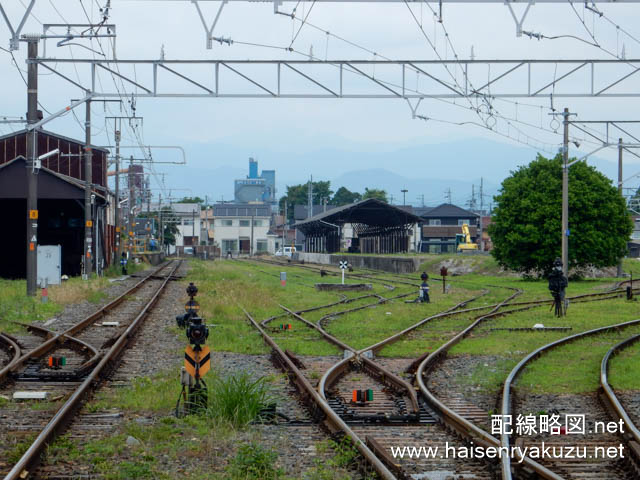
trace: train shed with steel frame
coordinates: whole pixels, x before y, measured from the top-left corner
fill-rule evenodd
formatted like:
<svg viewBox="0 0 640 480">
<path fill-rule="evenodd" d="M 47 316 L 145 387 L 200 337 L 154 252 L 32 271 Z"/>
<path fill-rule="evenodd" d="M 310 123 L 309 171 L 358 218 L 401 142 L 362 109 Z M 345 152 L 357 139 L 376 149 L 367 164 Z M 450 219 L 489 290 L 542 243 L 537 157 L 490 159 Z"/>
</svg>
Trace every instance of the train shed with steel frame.
<svg viewBox="0 0 640 480">
<path fill-rule="evenodd" d="M 304 251 L 314 253 L 332 253 L 340 251 L 341 237 L 342 230 L 346 224 L 350 224 L 353 230 L 352 246 L 351 250 L 358 253 L 401 253 L 409 251 L 409 239 L 411 226 L 422 221 L 419 217 L 399 207 L 391 205 L 378 199 L 366 199 L 350 204 L 332 209 L 296 223 L 294 227 L 301 231 L 305 236 Z"/>
</svg>

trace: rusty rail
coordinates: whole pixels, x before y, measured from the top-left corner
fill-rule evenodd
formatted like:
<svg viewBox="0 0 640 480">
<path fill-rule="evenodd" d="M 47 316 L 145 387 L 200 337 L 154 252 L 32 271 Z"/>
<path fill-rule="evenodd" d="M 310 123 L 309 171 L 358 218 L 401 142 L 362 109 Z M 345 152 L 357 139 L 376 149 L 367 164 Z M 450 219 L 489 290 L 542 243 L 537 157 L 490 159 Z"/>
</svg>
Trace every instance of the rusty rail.
<svg viewBox="0 0 640 480">
<path fill-rule="evenodd" d="M 6 334 L 0 333 L 0 340 L 6 347 L 6 349 L 13 352 L 13 356 L 6 366 L 0 369 L 0 379 L 4 377 L 10 370 L 21 355 L 21 350 L 18 344 L 11 337 Z"/>
<path fill-rule="evenodd" d="M 56 334 L 35 348 L 23 354 L 12 362 L 10 368 L 0 371 L 0 382 L 4 380 L 10 373 L 14 372 L 22 366 L 31 358 L 38 358 L 46 354 L 67 337 L 72 337 L 79 332 L 96 321 L 125 300 L 127 296 L 136 291 L 155 274 L 167 266 L 167 263 L 161 265 L 125 292 L 80 322 L 64 331 Z"/>
<path fill-rule="evenodd" d="M 71 419 L 76 410 L 81 406 L 86 395 L 97 386 L 105 371 L 114 366 L 117 358 L 158 300 L 173 273 L 179 268 L 182 261 L 178 261 L 151 299 L 143 308 L 132 322 L 108 351 L 97 365 L 56 413 L 39 434 L 27 450 L 6 476 L 4 480 L 21 480 L 29 477 L 31 470 L 38 462 L 43 451 L 47 445 L 64 427 Z"/>
<path fill-rule="evenodd" d="M 640 335 L 635 335 L 612 347 L 604 356 L 601 365 L 601 369 L 600 382 L 604 392 L 615 411 L 627 426 L 627 430 L 632 436 L 635 441 L 640 445 L 640 431 L 631 419 L 626 411 L 618 399 L 608 382 L 609 359 L 621 350 L 640 340 Z"/>
<path fill-rule="evenodd" d="M 335 375 L 328 378 L 322 377 L 319 384 L 318 390 L 323 399 L 326 401 L 325 391 L 349 366 L 350 361 L 358 358 L 359 352 L 350 346 L 341 341 L 324 330 L 320 324 L 321 319 L 315 324 L 307 320 L 302 316 L 280 304 L 281 308 L 299 320 L 309 327 L 318 331 L 326 340 L 344 350 L 351 352 L 354 355 L 335 365 L 340 366 L 339 370 L 335 372 Z M 386 383 L 394 389 L 406 391 L 410 401 L 412 412 L 417 413 L 419 410 L 419 406 L 416 393 L 410 384 L 383 367 L 380 366 L 371 360 L 365 357 L 359 357 L 360 360 L 372 371 L 377 373 L 383 379 L 382 383 Z M 352 311 L 361 309 L 358 307 Z"/>
<path fill-rule="evenodd" d="M 265 341 L 272 349 L 277 356 L 282 365 L 285 366 L 294 377 L 294 384 L 301 389 L 304 396 L 312 401 L 315 406 L 324 414 L 328 428 L 332 431 L 342 431 L 345 435 L 351 439 L 357 449 L 383 479 L 388 480 L 395 480 L 396 478 L 380 460 L 348 425 L 339 417 L 322 397 L 318 393 L 286 354 L 256 321 L 251 316 L 245 309 L 241 307 L 246 316 L 251 323 L 260 333 Z"/>
<path fill-rule="evenodd" d="M 76 347 L 75 350 L 89 357 L 87 361 L 80 365 L 76 371 L 78 373 L 84 372 L 87 368 L 97 362 L 99 354 L 96 348 L 89 344 L 75 337 L 65 335 L 61 337 L 59 345 L 63 345 L 68 342 Z M 56 335 L 55 331 L 36 325 L 32 325 L 19 322 L 13 322 L 14 324 L 19 325 L 30 331 L 34 331 L 41 335 L 51 338 Z"/>
<path fill-rule="evenodd" d="M 623 328 L 634 325 L 640 324 L 640 319 L 612 325 L 605 326 L 568 336 L 545 345 L 533 351 L 518 363 L 512 370 L 505 381 L 503 389 L 503 394 L 501 411 L 501 415 L 509 415 L 511 410 L 511 387 L 513 382 L 527 364 L 550 350 L 564 344 L 589 336 L 604 332 Z M 502 468 L 502 475 L 504 480 L 512 480 L 511 463 L 510 456 L 506 455 L 501 458 Z M 502 432 L 500 444 L 503 448 L 509 448 L 510 442 L 510 434 Z M 539 474 L 546 479 L 556 479 L 561 478 L 554 474 L 552 476 L 540 471 Z M 525 463 L 530 459 L 525 458 Z M 523 457 L 519 456 L 519 459 Z"/>
<path fill-rule="evenodd" d="M 443 422 L 465 437 L 470 438 L 477 444 L 500 448 L 500 441 L 463 417 L 440 401 L 427 387 L 424 376 L 426 372 L 456 344 L 469 334 L 472 330 L 485 320 L 517 311 L 533 308 L 533 306 L 527 306 L 500 312 L 500 308 L 504 307 L 514 298 L 521 294 L 521 289 L 516 292 L 495 306 L 489 313 L 476 318 L 474 322 L 436 350 L 421 362 L 417 369 L 416 378 L 420 391 L 429 404 L 441 415 Z M 524 465 L 540 474 L 544 474 L 544 478 L 558 480 L 563 479 L 531 459 L 525 458 Z"/>
</svg>

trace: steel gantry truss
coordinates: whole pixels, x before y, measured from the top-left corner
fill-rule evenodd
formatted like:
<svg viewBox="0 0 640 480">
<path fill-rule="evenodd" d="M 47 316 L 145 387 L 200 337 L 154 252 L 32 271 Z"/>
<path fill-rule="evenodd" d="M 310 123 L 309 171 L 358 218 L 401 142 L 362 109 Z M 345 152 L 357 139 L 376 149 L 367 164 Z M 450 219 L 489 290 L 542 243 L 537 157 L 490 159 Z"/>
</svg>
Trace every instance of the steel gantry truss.
<svg viewBox="0 0 640 480">
<path fill-rule="evenodd" d="M 122 93 L 114 87 L 98 82 L 98 72 L 105 72 L 118 78 L 136 90 L 128 96 L 144 97 L 292 98 L 315 98 L 414 99 L 427 98 L 450 99 L 475 97 L 486 98 L 587 98 L 640 97 L 640 85 L 636 75 L 640 70 L 640 59 L 456 60 L 164 60 L 121 60 L 37 58 L 26 63 L 36 63 L 86 92 L 93 98 L 121 97 Z M 69 63 L 76 68 L 88 67 L 88 84 L 80 84 L 61 70 Z"/>
</svg>

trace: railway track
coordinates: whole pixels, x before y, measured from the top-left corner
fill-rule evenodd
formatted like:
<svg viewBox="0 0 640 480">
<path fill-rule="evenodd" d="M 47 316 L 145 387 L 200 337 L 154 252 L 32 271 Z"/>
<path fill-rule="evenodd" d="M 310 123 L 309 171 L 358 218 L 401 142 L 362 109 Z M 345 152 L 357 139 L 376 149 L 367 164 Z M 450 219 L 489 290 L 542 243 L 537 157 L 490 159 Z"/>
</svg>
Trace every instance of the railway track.
<svg viewBox="0 0 640 480">
<path fill-rule="evenodd" d="M 494 478 L 491 469 L 481 462 L 468 462 L 456 466 L 446 459 L 428 460 L 409 459 L 395 460 L 388 453 L 390 446 L 396 445 L 401 446 L 459 444 L 460 440 L 440 425 L 436 415 L 417 395 L 412 385 L 369 358 L 365 352 L 376 352 L 432 320 L 477 310 L 463 309 L 475 296 L 445 311 L 422 320 L 412 326 L 362 350 L 357 351 L 331 335 L 324 328 L 326 321 L 373 305 L 362 305 L 354 308 L 328 313 L 315 323 L 308 321 L 299 313 L 282 306 L 286 313 L 321 333 L 324 339 L 348 353 L 344 359 L 333 365 L 324 365 L 326 372 L 318 381 L 304 372 L 317 371 L 317 365 L 308 369 L 296 358 L 287 352 L 280 352 L 276 342 L 265 330 L 269 322 L 281 316 L 268 318 L 259 324 L 246 312 L 247 317 L 255 327 L 259 327 L 264 339 L 272 348 L 277 361 L 289 374 L 304 398 L 311 402 L 311 408 L 322 412 L 319 416 L 323 418 L 330 431 L 341 431 L 351 439 L 360 452 L 383 478 L 407 478 L 434 470 L 465 475 L 471 479 L 483 479 Z M 353 390 L 372 390 L 374 400 L 369 402 L 352 402 Z M 316 398 L 316 389 L 322 399 Z M 297 369 L 290 368 L 292 363 Z M 395 296 L 402 297 L 410 294 Z"/>
<path fill-rule="evenodd" d="M 5 403 L 0 410 L 0 477 L 6 480 L 32 478 L 46 446 L 72 422 L 85 401 L 117 367 L 121 357 L 172 279 L 178 278 L 176 274 L 181 262 L 174 261 L 161 266 L 142 278 L 124 293 L 77 323 L 62 319 L 56 325 L 56 331 L 37 326 L 26 326 L 33 335 L 21 341 L 21 354 L 13 358 L 2 371 L 0 395 L 17 400 Z M 105 413 L 91 416 L 85 413 L 78 420 L 81 424 L 94 425 L 94 429 L 100 429 L 100 423 L 111 424 L 118 419 Z M 35 396 L 44 398 L 33 405 L 28 399 L 20 403 L 16 397 Z M 54 359 L 64 357 L 65 361 L 57 368 L 48 363 L 50 357 Z"/>
<path fill-rule="evenodd" d="M 624 396 L 621 400 L 610 385 L 608 379 L 610 359 L 621 351 L 640 340 L 640 335 L 634 335 L 613 346 L 604 356 L 601 363 L 600 376 L 600 382 L 603 397 L 606 406 L 612 414 L 622 420 L 624 427 L 624 436 L 628 443 L 629 453 L 632 459 L 631 464 L 635 471 L 636 476 L 640 478 L 640 429 L 638 428 L 640 417 L 640 396 L 635 392 L 631 392 Z M 628 405 L 627 409 L 624 405 Z"/>
<path fill-rule="evenodd" d="M 411 385 L 407 389 L 406 381 L 385 370 L 363 354 L 369 351 L 376 352 L 386 345 L 408 334 L 433 318 L 426 319 L 366 349 L 356 351 L 333 337 L 324 330 L 327 321 L 336 318 L 336 313 L 328 313 L 315 324 L 308 322 L 297 312 L 286 309 L 286 314 L 292 315 L 320 332 L 327 341 L 350 353 L 342 360 L 331 366 L 323 365 L 327 370 L 316 387 L 322 398 L 349 427 L 349 431 L 336 427 L 334 420 L 328 420 L 331 431 L 342 430 L 352 439 L 365 458 L 377 469 L 371 455 L 381 460 L 387 470 L 378 473 L 385 479 L 390 474 L 397 478 L 418 478 L 426 471 L 465 478 L 493 478 L 498 476 L 499 466 L 477 461 L 458 462 L 433 460 L 421 463 L 415 459 L 408 462 L 399 461 L 389 455 L 390 447 L 402 443 L 406 446 L 461 444 L 500 447 L 500 441 L 475 424 L 488 422 L 487 414 L 459 397 L 454 396 L 438 399 L 428 388 L 428 375 L 446 355 L 447 351 L 485 320 L 551 304 L 549 300 L 513 302 L 520 292 L 516 292 L 502 302 L 488 306 L 460 310 L 464 305 L 456 306 L 448 312 L 443 312 L 434 317 L 449 316 L 459 309 L 459 313 L 488 311 L 474 318 L 469 326 L 434 352 L 423 357 L 421 362 L 413 362 L 413 371 L 417 370 L 415 380 L 419 389 L 418 408 L 412 403 Z M 622 297 L 625 292 L 619 283 L 605 292 L 578 295 L 568 298 L 574 303 L 608 300 Z M 543 478 L 558 480 L 564 478 L 541 463 L 525 457 L 522 461 L 525 470 Z M 352 395 L 354 390 L 371 390 L 376 401 L 354 406 Z M 262 261 L 282 266 L 294 266 L 318 272 L 325 269 L 307 265 Z M 368 274 L 359 276 L 390 284 L 390 278 L 380 279 Z M 283 314 L 262 321 L 263 327 Z M 288 360 L 294 359 L 299 366 L 303 365 L 288 351 Z M 307 376 L 304 380 L 312 386 L 315 382 Z M 415 286 L 410 280 L 399 283 Z M 337 313 L 341 315 L 350 313 L 348 309 Z M 300 375 L 304 376 L 305 369 L 299 369 Z M 287 370 L 286 361 L 279 362 Z M 297 376 L 295 372 L 289 371 L 292 378 Z M 315 398 L 306 394 L 307 399 Z M 339 272 L 327 272 L 333 275 Z"/>
<path fill-rule="evenodd" d="M 508 448 L 515 446 L 524 449 L 540 448 L 544 445 L 560 453 L 559 458 L 545 458 L 540 461 L 564 479 L 577 479 L 628 480 L 637 479 L 640 471 L 640 455 L 638 431 L 607 382 L 608 361 L 612 354 L 638 338 L 633 337 L 613 347 L 602 360 L 600 376 L 603 393 L 566 397 L 554 395 L 553 401 L 546 395 L 529 395 L 524 398 L 514 400 L 512 396 L 512 385 L 524 369 L 542 355 L 573 342 L 606 333 L 617 332 L 629 327 L 640 325 L 640 319 L 602 327 L 562 338 L 534 350 L 517 364 L 506 379 L 503 388 L 501 414 L 503 416 L 545 411 L 558 415 L 563 422 L 566 415 L 584 415 L 583 425 L 574 434 L 560 431 L 535 431 L 527 435 L 521 435 L 514 440 L 514 435 L 504 431 L 501 435 L 501 447 Z M 514 473 L 511 459 L 506 455 L 501 459 L 503 479 L 526 478 L 521 474 Z M 601 426 L 621 420 L 625 425 L 627 434 L 622 434 L 618 431 L 611 431 Z M 565 454 L 568 448 L 573 448 L 571 455 Z"/>
</svg>

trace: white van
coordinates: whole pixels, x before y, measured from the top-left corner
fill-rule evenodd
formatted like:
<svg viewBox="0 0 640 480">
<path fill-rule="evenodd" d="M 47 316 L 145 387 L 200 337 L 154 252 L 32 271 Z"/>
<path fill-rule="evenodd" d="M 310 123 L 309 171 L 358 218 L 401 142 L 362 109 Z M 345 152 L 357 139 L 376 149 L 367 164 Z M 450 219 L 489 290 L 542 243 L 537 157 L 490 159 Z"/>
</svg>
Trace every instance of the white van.
<svg viewBox="0 0 640 480">
<path fill-rule="evenodd" d="M 292 254 L 296 252 L 296 251 L 295 247 L 288 247 L 284 246 L 284 252 L 283 249 L 279 249 L 275 254 L 275 256 L 283 256 L 292 257 Z"/>
</svg>

